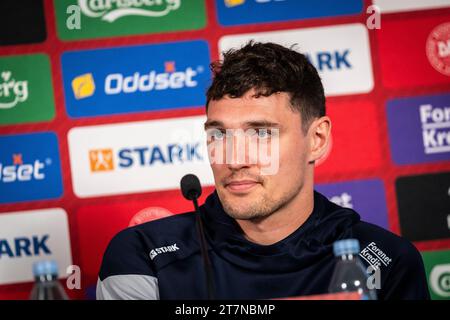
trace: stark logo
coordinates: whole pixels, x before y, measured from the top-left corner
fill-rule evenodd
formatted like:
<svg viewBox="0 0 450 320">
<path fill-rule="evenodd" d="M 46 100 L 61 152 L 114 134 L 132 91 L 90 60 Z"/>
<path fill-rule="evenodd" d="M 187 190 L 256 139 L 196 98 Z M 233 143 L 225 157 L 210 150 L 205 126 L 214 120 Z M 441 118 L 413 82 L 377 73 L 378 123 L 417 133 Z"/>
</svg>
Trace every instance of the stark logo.
<svg viewBox="0 0 450 320">
<path fill-rule="evenodd" d="M 34 281 L 32 270 L 33 263 L 42 260 L 54 260 L 58 266 L 59 278 L 65 278 L 64 273 L 66 266 L 72 265 L 72 258 L 69 229 L 67 214 L 65 210 L 61 208 L 47 208 L 43 209 L 11 212 L 4 212 L 0 216 L 0 285 L 11 284 Z M 43 184 L 36 186 L 32 186 L 29 188 L 43 189 Z"/>
<path fill-rule="evenodd" d="M 117 1 L 114 7 L 113 5 L 113 1 L 105 0 L 78 0 L 78 5 L 84 15 L 93 18 L 102 18 L 100 19 L 111 23 L 120 18 L 126 16 L 131 16 L 162 17 L 167 15 L 172 11 L 179 9 L 181 4 L 181 0 L 144 0 L 140 1 L 136 0 L 126 1 Z"/>
<path fill-rule="evenodd" d="M 439 72 L 445 75 L 450 76 L 450 21 L 439 25 L 432 30 L 427 39 L 426 44 L 426 54 L 429 61 L 433 68 Z"/>
<path fill-rule="evenodd" d="M 11 77 L 12 72 L 8 70 L 0 72 L 1 79 L 0 86 L 0 109 L 9 109 L 15 107 L 18 103 L 26 101 L 28 97 L 28 81 L 24 81 L 16 80 Z"/>
<path fill-rule="evenodd" d="M 96 149 L 94 150 L 90 150 L 89 153 L 90 166 L 91 172 L 110 171 L 114 170 L 113 152 L 112 149 Z"/>
<path fill-rule="evenodd" d="M 152 260 L 158 255 L 162 253 L 173 252 L 178 251 L 179 249 L 177 246 L 176 242 L 175 244 L 158 248 L 152 249 L 149 254 L 151 260 Z"/>
<path fill-rule="evenodd" d="M 52 253 L 48 245 L 49 233 L 44 235 L 34 235 L 30 237 L 27 236 L 17 237 L 13 239 L 0 239 L 0 258 L 4 258 L 7 257 L 12 258 L 26 256 L 36 256 L 51 255 Z"/>
</svg>

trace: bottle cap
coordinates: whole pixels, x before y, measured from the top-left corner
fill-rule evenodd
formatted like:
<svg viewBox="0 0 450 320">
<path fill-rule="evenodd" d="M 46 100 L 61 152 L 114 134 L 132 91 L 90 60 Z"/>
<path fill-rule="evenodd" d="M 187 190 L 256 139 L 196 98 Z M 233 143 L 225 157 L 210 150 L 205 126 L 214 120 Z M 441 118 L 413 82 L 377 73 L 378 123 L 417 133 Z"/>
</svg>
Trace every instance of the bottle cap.
<svg viewBox="0 0 450 320">
<path fill-rule="evenodd" d="M 33 264 L 33 274 L 36 278 L 37 277 L 45 275 L 58 275 L 58 266 L 56 262 L 57 261 L 49 260 L 40 260 L 42 261 L 38 261 Z"/>
<path fill-rule="evenodd" d="M 333 243 L 333 251 L 335 256 L 341 256 L 347 254 L 358 254 L 360 251 L 359 241 L 356 239 L 343 239 L 345 240 L 340 240 Z"/>
</svg>

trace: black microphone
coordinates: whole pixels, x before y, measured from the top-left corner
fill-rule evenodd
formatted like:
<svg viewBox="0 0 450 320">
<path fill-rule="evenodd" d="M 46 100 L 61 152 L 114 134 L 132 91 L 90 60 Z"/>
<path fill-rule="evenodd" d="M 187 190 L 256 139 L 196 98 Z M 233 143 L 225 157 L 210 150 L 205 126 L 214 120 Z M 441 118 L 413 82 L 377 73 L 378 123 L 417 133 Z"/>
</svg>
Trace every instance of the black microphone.
<svg viewBox="0 0 450 320">
<path fill-rule="evenodd" d="M 192 201 L 198 199 L 201 195 L 202 191 L 201 187 L 200 182 L 197 176 L 192 174 L 187 174 L 181 179 L 180 184 L 182 193 L 185 198 Z"/>
<path fill-rule="evenodd" d="M 181 179 L 180 184 L 181 190 L 184 197 L 188 200 L 193 201 L 194 206 L 196 213 L 196 219 L 198 231 L 200 247 L 204 265 L 206 285 L 207 293 L 209 301 L 210 300 L 214 299 L 214 286 L 213 273 L 211 263 L 208 254 L 207 246 L 202 222 L 197 200 L 200 196 L 202 192 L 200 182 L 197 176 L 193 174 L 187 174 Z"/>
</svg>

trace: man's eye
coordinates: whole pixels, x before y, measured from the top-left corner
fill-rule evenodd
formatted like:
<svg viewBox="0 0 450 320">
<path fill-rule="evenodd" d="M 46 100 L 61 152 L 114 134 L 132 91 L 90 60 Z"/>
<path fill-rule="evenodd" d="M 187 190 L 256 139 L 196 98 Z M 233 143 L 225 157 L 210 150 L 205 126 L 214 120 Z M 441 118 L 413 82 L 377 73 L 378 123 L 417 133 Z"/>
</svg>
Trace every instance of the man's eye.
<svg viewBox="0 0 450 320">
<path fill-rule="evenodd" d="M 271 133 L 269 129 L 268 129 L 262 128 L 264 129 L 257 129 L 257 132 L 258 138 L 264 139 L 270 137 L 271 135 Z"/>
<path fill-rule="evenodd" d="M 220 130 L 216 129 L 209 131 L 209 137 L 210 137 L 215 140 L 222 140 L 224 137 L 224 133 Z"/>
</svg>

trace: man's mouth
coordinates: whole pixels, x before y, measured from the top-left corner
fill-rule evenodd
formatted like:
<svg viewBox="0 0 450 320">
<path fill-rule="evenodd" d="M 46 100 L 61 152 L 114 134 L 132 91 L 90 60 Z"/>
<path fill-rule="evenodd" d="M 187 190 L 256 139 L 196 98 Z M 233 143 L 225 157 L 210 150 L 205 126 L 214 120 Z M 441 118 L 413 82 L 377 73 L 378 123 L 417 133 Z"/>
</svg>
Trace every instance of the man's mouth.
<svg viewBox="0 0 450 320">
<path fill-rule="evenodd" d="M 261 183 L 253 180 L 236 180 L 225 184 L 226 189 L 231 192 L 234 193 L 245 193 L 249 191 Z"/>
</svg>

